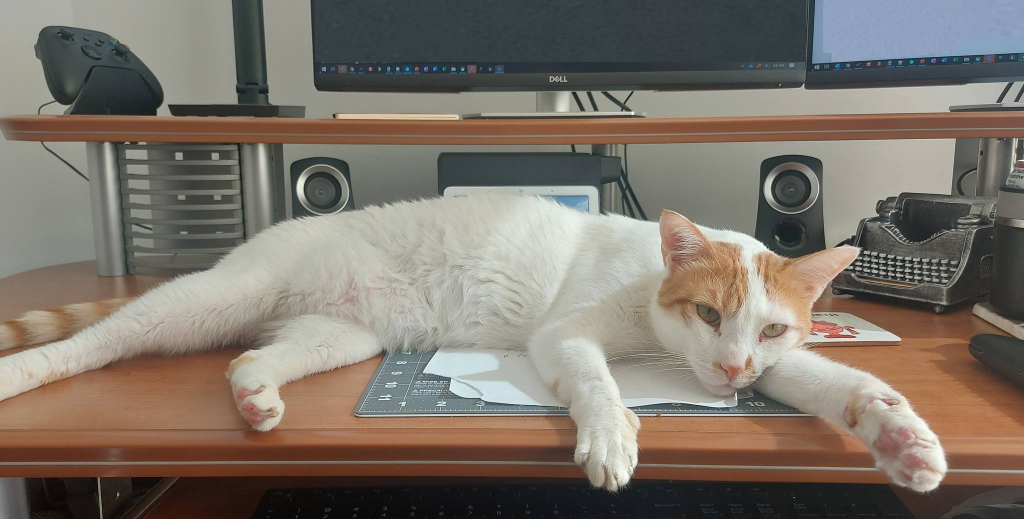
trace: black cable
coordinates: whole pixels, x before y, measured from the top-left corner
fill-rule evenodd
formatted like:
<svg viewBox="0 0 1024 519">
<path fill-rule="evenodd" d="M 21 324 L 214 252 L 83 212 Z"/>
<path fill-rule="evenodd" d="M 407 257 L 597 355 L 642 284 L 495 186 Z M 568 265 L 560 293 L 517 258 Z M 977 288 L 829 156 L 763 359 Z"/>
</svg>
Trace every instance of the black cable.
<svg viewBox="0 0 1024 519">
<path fill-rule="evenodd" d="M 52 155 L 62 162 L 79 176 L 88 182 L 89 178 L 85 175 L 73 165 L 59 155 L 47 146 L 46 143 L 41 141 L 40 143 L 43 148 Z M 42 108 L 51 104 L 56 103 L 56 100 L 41 104 L 37 110 L 37 115 L 41 115 Z"/>
<path fill-rule="evenodd" d="M 584 112 L 586 111 L 584 106 L 577 92 L 572 92 L 571 94 L 580 112 Z"/>
<path fill-rule="evenodd" d="M 76 174 L 87 182 L 89 182 L 89 178 L 80 171 L 74 166 L 51 149 L 46 146 L 45 142 L 40 142 L 43 148 L 75 172 Z M 42 108 L 51 104 L 56 103 L 56 100 L 41 104 L 37 110 L 37 115 L 41 115 Z M 140 224 L 131 224 L 135 226 L 152 232 L 152 228 L 148 226 Z"/>
<path fill-rule="evenodd" d="M 616 98 L 606 91 L 602 91 L 601 94 L 612 102 L 619 107 L 621 111 L 630 111 L 627 105 L 620 101 Z"/>
<path fill-rule="evenodd" d="M 962 182 L 966 177 L 968 175 L 972 173 L 977 171 L 977 166 L 964 172 L 960 174 L 956 181 L 955 186 L 959 196 L 967 196 L 962 187 Z"/>
<path fill-rule="evenodd" d="M 594 112 L 598 112 L 600 111 L 597 104 L 592 92 L 586 92 L 586 93 Z"/>
<path fill-rule="evenodd" d="M 1015 98 L 1014 102 L 1020 102 L 1022 98 L 1023 96 L 1024 98 L 1024 85 L 1023 83 Z"/>
<path fill-rule="evenodd" d="M 627 189 L 625 186 L 621 176 L 616 181 L 620 191 L 620 195 L 622 203 L 624 208 L 628 213 L 630 217 L 635 218 L 635 213 L 627 195 Z"/>
<path fill-rule="evenodd" d="M 577 153 L 577 152 L 576 148 L 574 144 L 570 144 L 571 150 L 572 153 Z"/>
<path fill-rule="evenodd" d="M 622 174 L 624 179 L 624 183 L 640 216 L 642 220 L 647 220 L 646 214 L 643 210 L 641 205 L 629 180 L 628 169 L 628 145 L 624 145 L 623 149 L 624 151 L 624 166 L 622 170 Z"/>
<path fill-rule="evenodd" d="M 1002 103 L 1005 97 L 1014 84 L 1014 82 L 1008 82 L 997 99 L 996 104 Z"/>
<path fill-rule="evenodd" d="M 628 105 L 628 103 L 632 96 L 634 95 L 635 91 L 631 91 L 627 96 L 623 102 L 624 105 Z M 628 110 L 626 111 L 630 111 L 632 110 Z"/>
</svg>

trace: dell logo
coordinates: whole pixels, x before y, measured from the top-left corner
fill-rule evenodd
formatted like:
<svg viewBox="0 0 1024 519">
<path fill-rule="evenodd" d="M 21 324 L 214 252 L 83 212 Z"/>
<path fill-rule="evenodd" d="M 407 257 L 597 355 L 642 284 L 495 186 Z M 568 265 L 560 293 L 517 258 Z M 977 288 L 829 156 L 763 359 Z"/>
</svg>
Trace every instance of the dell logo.
<svg viewBox="0 0 1024 519">
<path fill-rule="evenodd" d="M 563 76 L 550 76 L 549 78 L 549 82 L 552 83 L 567 83 L 568 81 L 567 76 L 561 75 Z"/>
</svg>

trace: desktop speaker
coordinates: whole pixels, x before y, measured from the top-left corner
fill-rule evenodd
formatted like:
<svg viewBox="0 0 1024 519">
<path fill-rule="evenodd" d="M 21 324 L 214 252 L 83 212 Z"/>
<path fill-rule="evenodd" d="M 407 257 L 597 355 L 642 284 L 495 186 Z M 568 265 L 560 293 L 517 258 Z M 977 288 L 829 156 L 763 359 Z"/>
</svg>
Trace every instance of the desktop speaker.
<svg viewBox="0 0 1024 519">
<path fill-rule="evenodd" d="M 291 164 L 290 172 L 292 199 L 292 217 L 316 216 L 333 214 L 354 209 L 355 204 L 351 188 L 350 172 L 347 163 L 338 159 L 315 157 L 296 161 Z"/>
<path fill-rule="evenodd" d="M 796 257 L 823 250 L 825 246 L 822 194 L 822 164 L 820 160 L 808 156 L 790 155 L 770 158 L 762 162 L 760 170 L 760 185 L 755 237 L 773 251 L 786 257 Z"/>
</svg>

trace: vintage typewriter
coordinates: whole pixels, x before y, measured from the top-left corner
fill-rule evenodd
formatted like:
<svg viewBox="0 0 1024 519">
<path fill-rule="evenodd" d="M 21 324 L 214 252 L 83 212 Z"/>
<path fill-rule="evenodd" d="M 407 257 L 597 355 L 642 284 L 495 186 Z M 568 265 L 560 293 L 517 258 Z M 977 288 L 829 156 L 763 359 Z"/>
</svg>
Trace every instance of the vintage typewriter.
<svg viewBox="0 0 1024 519">
<path fill-rule="evenodd" d="M 936 312 L 943 312 L 948 306 L 989 293 L 992 267 L 996 198 L 905 193 L 879 201 L 876 207 L 877 216 L 862 220 L 852 244 L 863 249 L 858 259 L 833 281 L 833 293 L 865 293 L 916 301 L 931 304 Z"/>
</svg>

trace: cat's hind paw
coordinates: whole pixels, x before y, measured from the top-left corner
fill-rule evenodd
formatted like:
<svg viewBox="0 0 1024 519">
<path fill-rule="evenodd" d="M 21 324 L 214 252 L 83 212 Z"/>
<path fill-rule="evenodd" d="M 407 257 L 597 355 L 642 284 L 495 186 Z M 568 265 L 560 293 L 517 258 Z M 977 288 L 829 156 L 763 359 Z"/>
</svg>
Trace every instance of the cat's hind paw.
<svg viewBox="0 0 1024 519">
<path fill-rule="evenodd" d="M 619 404 L 619 409 L 613 411 L 607 416 L 595 417 L 578 425 L 577 443 L 574 460 L 583 470 L 593 486 L 613 492 L 617 492 L 629 482 L 637 465 L 638 455 L 637 435 L 641 424 L 634 412 Z"/>
<path fill-rule="evenodd" d="M 269 431 L 278 425 L 282 419 L 285 406 L 276 388 L 270 388 L 265 385 L 260 385 L 252 389 L 243 387 L 235 390 L 235 398 L 237 407 L 242 416 L 255 430 L 263 432 Z"/>
<path fill-rule="evenodd" d="M 850 406 L 845 414 L 848 424 L 867 444 L 875 458 L 877 467 L 884 472 L 895 483 L 919 492 L 926 492 L 937 488 L 947 472 L 947 462 L 938 438 L 900 395 L 873 394 L 859 396 Z"/>
</svg>

